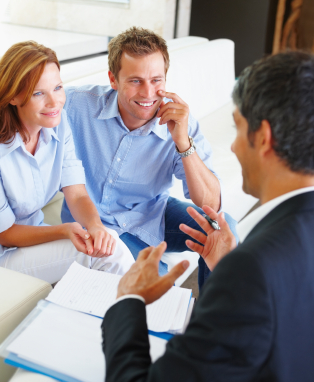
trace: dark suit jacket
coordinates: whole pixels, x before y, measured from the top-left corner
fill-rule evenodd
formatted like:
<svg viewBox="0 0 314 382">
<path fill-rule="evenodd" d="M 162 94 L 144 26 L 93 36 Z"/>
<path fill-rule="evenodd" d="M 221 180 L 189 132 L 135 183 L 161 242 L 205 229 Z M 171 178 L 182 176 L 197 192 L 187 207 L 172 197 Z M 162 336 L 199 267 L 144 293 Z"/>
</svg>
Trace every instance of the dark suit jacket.
<svg viewBox="0 0 314 382">
<path fill-rule="evenodd" d="M 205 284 L 196 305 L 189 325 L 184 335 L 178 335 L 169 341 L 165 355 L 152 365 L 150 360 L 145 309 L 144 305 L 140 300 L 126 299 L 116 304 L 107 312 L 102 325 L 108 382 L 133 381 L 158 381 L 162 382 L 205 381 L 245 382 L 250 381 L 314 382 L 314 191 L 296 196 L 279 205 L 257 224 L 242 244 L 220 261 Z"/>
</svg>

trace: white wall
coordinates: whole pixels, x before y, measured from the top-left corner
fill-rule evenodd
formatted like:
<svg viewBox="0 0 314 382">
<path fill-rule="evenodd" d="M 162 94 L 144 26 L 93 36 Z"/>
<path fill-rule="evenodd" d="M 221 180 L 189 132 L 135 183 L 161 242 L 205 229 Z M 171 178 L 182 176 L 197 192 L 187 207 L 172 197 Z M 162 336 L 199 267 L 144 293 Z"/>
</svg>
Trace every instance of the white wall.
<svg viewBox="0 0 314 382">
<path fill-rule="evenodd" d="M 166 39 L 171 39 L 174 35 L 175 14 L 176 0 L 130 0 L 130 4 L 104 3 L 95 1 L 83 0 L 11 0 L 10 9 L 10 13 L 11 22 L 16 24 L 54 29 L 99 35 L 114 36 L 118 34 L 122 31 L 132 26 L 141 26 L 152 30 L 164 37 Z"/>
</svg>

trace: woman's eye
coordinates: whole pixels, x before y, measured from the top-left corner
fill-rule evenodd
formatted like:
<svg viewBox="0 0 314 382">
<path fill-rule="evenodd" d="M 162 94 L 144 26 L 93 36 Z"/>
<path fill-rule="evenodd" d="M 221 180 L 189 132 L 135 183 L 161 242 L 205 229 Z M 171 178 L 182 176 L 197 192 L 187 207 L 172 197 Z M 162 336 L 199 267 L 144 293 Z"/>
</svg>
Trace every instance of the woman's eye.
<svg viewBox="0 0 314 382">
<path fill-rule="evenodd" d="M 34 96 L 38 96 L 42 95 L 42 92 L 37 92 L 32 95 Z"/>
<path fill-rule="evenodd" d="M 60 85 L 56 87 L 55 90 L 59 90 L 62 89 L 62 86 Z"/>
</svg>

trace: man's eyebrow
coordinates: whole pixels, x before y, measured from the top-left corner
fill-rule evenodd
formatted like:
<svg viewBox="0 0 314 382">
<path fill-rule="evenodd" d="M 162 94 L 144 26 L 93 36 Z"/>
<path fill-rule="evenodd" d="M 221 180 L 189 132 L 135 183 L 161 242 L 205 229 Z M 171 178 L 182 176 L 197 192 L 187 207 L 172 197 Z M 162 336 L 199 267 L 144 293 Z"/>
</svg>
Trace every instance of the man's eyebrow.
<svg viewBox="0 0 314 382">
<path fill-rule="evenodd" d="M 127 77 L 127 79 L 138 79 L 142 80 L 146 78 L 144 78 L 139 76 L 134 76 L 130 75 L 132 76 Z M 154 79 L 157 78 L 165 78 L 165 76 L 163 75 L 158 75 L 156 76 L 150 77 Z"/>
</svg>

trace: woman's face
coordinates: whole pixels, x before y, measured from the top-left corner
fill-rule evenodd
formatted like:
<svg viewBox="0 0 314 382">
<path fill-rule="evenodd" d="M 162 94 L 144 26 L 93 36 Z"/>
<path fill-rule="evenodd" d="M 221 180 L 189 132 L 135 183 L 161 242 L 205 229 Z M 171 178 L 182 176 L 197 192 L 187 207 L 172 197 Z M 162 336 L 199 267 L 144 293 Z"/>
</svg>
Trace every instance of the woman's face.
<svg viewBox="0 0 314 382">
<path fill-rule="evenodd" d="M 60 71 L 55 63 L 47 63 L 42 75 L 39 80 L 28 103 L 22 107 L 21 106 L 24 97 L 24 93 L 23 91 L 10 102 L 11 104 L 17 106 L 18 114 L 22 122 L 29 132 L 30 134 L 38 132 L 42 127 L 51 128 L 57 126 L 61 120 L 61 112 L 65 102 L 66 98 L 62 82 L 60 76 Z"/>
</svg>

